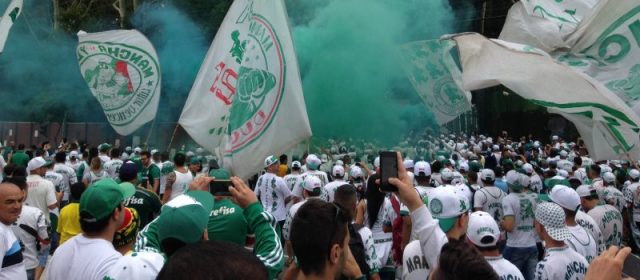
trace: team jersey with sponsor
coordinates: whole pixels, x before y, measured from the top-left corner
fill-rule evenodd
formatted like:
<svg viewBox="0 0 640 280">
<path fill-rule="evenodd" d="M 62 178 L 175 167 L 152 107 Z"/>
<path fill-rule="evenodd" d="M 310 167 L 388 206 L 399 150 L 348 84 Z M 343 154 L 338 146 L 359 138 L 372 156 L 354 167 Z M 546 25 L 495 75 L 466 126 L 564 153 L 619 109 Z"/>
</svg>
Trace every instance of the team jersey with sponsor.
<svg viewBox="0 0 640 280">
<path fill-rule="evenodd" d="M 392 206 L 390 199 L 386 197 L 380 207 L 376 221 L 370 226 L 370 217 L 366 206 L 368 202 L 367 200 L 363 200 L 365 205 L 364 220 L 364 225 L 370 227 L 376 248 L 379 263 L 380 263 L 383 268 L 388 262 L 391 257 L 392 236 L 392 232 L 384 232 L 384 224 L 391 225 L 397 216 Z"/>
<path fill-rule="evenodd" d="M 38 175 L 35 174 L 27 176 L 28 191 L 28 195 L 25 201 L 26 205 L 33 206 L 41 210 L 45 215 L 45 217 L 49 223 L 50 221 L 49 215 L 50 211 L 48 206 L 56 203 L 57 199 L 55 189 L 53 183 L 45 179 Z"/>
<path fill-rule="evenodd" d="M 535 278 L 537 280 L 555 280 L 559 279 L 578 280 L 584 279 L 589 265 L 585 258 L 567 246 L 556 248 L 547 248 L 544 259 L 538 263 L 536 267 Z"/>
<path fill-rule="evenodd" d="M 78 182 L 76 175 L 75 170 L 67 165 L 62 163 L 56 163 L 54 166 L 53 171 L 63 176 L 61 187 L 61 191 L 63 194 L 62 201 L 69 201 L 70 191 L 70 186 Z"/>
<path fill-rule="evenodd" d="M 622 241 L 623 227 L 623 221 L 621 213 L 614 206 L 608 205 L 600 205 L 595 207 L 588 212 L 588 215 L 593 218 L 601 231 L 603 236 L 606 248 L 613 245 L 616 246 L 621 246 Z"/>
<path fill-rule="evenodd" d="M 154 219 L 159 212 L 162 205 L 159 197 L 153 192 L 143 188 L 137 187 L 135 192 L 133 196 L 128 198 L 123 202 L 126 207 L 134 208 L 139 214 L 140 223 L 139 228 L 142 228 L 147 225 L 150 221 Z"/>
<path fill-rule="evenodd" d="M 169 199 L 170 200 L 186 192 L 194 178 L 194 177 L 191 172 L 187 171 L 186 173 L 183 173 L 177 170 L 174 171 L 175 175 L 175 181 L 171 187 L 171 191 Z"/>
<path fill-rule="evenodd" d="M 244 210 L 239 206 L 227 198 L 222 198 L 224 199 L 215 200 L 214 207 L 210 213 L 209 220 L 207 227 L 208 235 L 209 240 L 219 240 L 233 243 L 244 246 L 246 242 L 246 236 L 248 232 L 248 224 L 243 212 Z"/>
<path fill-rule="evenodd" d="M 584 256 L 589 263 L 598 255 L 598 246 L 595 240 L 591 234 L 586 229 L 579 225 L 574 226 L 568 226 L 568 228 L 571 233 L 571 238 L 565 241 L 567 245 L 581 255 Z"/>
<path fill-rule="evenodd" d="M 502 202 L 503 198 L 507 196 L 507 194 L 498 188 L 494 186 L 486 186 L 477 191 L 474 195 L 474 208 L 481 208 L 481 210 L 490 214 L 499 225 L 503 216 L 503 211 Z"/>
<path fill-rule="evenodd" d="M 256 195 L 260 201 L 264 209 L 275 217 L 276 221 L 284 221 L 286 217 L 286 210 L 285 201 L 287 197 L 291 196 L 291 192 L 282 178 L 270 173 L 266 173 L 258 178 L 255 189 Z"/>
<path fill-rule="evenodd" d="M 119 159 L 111 159 L 105 163 L 104 168 L 104 169 L 111 178 L 115 180 L 119 178 L 119 174 L 120 168 L 123 164 L 123 161 Z"/>
<path fill-rule="evenodd" d="M 590 232 L 593 237 L 597 242 L 598 254 L 602 253 L 606 248 L 605 243 L 604 236 L 600 228 L 595 220 L 589 215 L 583 211 L 581 210 L 576 212 L 575 220 L 577 224 L 578 224 Z"/>
<path fill-rule="evenodd" d="M 335 192 L 339 187 L 343 185 L 348 184 L 349 183 L 341 179 L 337 179 L 329 183 L 324 186 L 324 191 L 327 195 L 327 201 L 332 202 L 334 201 L 334 198 Z"/>
<path fill-rule="evenodd" d="M 157 165 L 153 164 L 151 164 L 147 167 L 142 167 L 139 171 L 139 175 L 140 179 L 143 184 L 145 183 L 149 186 L 153 186 L 154 181 L 157 179 L 159 180 L 161 176 L 161 172 Z"/>
<path fill-rule="evenodd" d="M 536 235 L 534 229 L 534 222 L 535 216 L 534 212 L 536 205 L 536 200 L 530 195 L 526 193 L 511 193 L 502 199 L 503 217 L 512 216 L 514 217 L 515 224 L 513 230 L 507 233 L 507 241 L 506 245 L 510 247 L 531 247 L 536 246 Z"/>
<path fill-rule="evenodd" d="M 431 270 L 429 264 L 428 264 L 420 246 L 420 240 L 414 240 L 409 243 L 405 248 L 403 252 L 402 273 L 402 280 L 422 280 L 427 279 Z"/>
<path fill-rule="evenodd" d="M 10 226 L 0 223 L 0 280 L 26 280 L 27 278 L 26 270 L 23 259 L 23 254 L 21 246 L 18 239 L 14 234 Z"/>
<path fill-rule="evenodd" d="M 377 253 L 375 249 L 375 242 L 374 242 L 371 230 L 368 227 L 364 226 L 358 230 L 358 233 L 362 239 L 365 251 L 365 258 L 368 265 L 370 269 L 370 273 L 375 273 L 379 271 L 382 265 L 379 263 Z"/>
<path fill-rule="evenodd" d="M 501 280 L 523 280 L 525 279 L 521 272 L 519 271 L 517 267 L 507 260 L 500 256 L 494 257 L 484 257 L 487 261 L 497 273 Z"/>
<path fill-rule="evenodd" d="M 47 239 L 49 235 L 47 230 L 48 224 L 44 216 L 44 213 L 37 208 L 25 205 L 24 205 L 17 221 L 12 227 L 12 229 L 16 237 L 20 240 L 23 247 L 23 251 L 24 265 L 26 269 L 35 269 L 38 265 L 38 260 L 37 258 L 38 254 L 36 237 L 21 227 L 28 227 L 38 234 L 39 238 L 43 239 Z M 0 269 L 0 274 L 3 272 Z"/>
</svg>

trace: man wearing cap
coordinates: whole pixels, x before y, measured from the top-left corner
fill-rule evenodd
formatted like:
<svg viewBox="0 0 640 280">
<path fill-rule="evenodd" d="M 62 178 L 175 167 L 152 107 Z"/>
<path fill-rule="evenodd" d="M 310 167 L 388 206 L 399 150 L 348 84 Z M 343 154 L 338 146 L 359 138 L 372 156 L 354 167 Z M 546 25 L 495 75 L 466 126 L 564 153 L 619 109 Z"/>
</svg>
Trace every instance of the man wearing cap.
<svg viewBox="0 0 640 280">
<path fill-rule="evenodd" d="M 95 183 L 86 189 L 80 200 L 80 222 L 83 233 L 68 240 L 56 250 L 47 269 L 48 279 L 102 279 L 122 255 L 114 249 L 112 242 L 116 231 L 122 224 L 124 217 L 124 200 L 132 196 L 136 191 L 131 184 L 118 185 L 113 179 L 104 179 Z"/>
<path fill-rule="evenodd" d="M 99 157 L 101 161 L 102 165 L 103 165 L 110 160 L 111 160 L 111 157 L 109 156 L 109 152 L 111 148 L 111 145 L 107 143 L 103 143 L 98 146 L 99 153 Z"/>
<path fill-rule="evenodd" d="M 623 221 L 621 213 L 614 206 L 606 204 L 604 205 L 599 205 L 599 198 L 597 192 L 593 186 L 589 185 L 581 185 L 576 190 L 576 191 L 580 197 L 580 203 L 583 210 L 587 212 L 590 222 L 589 224 L 585 223 L 583 224 L 576 215 L 576 221 L 584 227 L 591 229 L 594 228 L 599 232 L 593 235 L 599 234 L 600 238 L 599 243 L 599 252 L 602 252 L 612 245 L 616 246 L 620 246 L 622 242 L 623 225 Z"/>
<path fill-rule="evenodd" d="M 551 201 L 561 206 L 564 211 L 566 219 L 566 224 L 572 236 L 564 242 L 568 245 L 568 246 L 586 258 L 589 263 L 598 255 L 598 245 L 595 239 L 589 231 L 576 223 L 576 215 L 580 206 L 580 197 L 576 191 L 569 187 L 561 185 L 555 185 L 552 189 L 549 197 Z"/>
<path fill-rule="evenodd" d="M 245 247 L 249 227 L 242 208 L 231 200 L 232 196 L 225 196 L 215 195 L 214 207 L 210 213 L 207 229 L 209 240 L 219 240 L 234 243 Z M 216 177 L 216 179 L 229 179 L 229 177 L 225 178 L 220 178 Z"/>
<path fill-rule="evenodd" d="M 492 169 L 483 169 L 480 173 L 480 178 L 484 186 L 474 194 L 474 211 L 483 211 L 491 214 L 496 223 L 500 223 L 502 219 L 503 215 L 502 200 L 507 194 L 493 185 L 495 180 L 495 175 Z"/>
<path fill-rule="evenodd" d="M 137 167 L 135 163 L 128 161 L 121 166 L 119 174 L 119 178 L 120 182 L 130 184 L 137 187 L 134 195 L 124 201 L 124 206 L 135 209 L 139 217 L 140 229 L 144 228 L 151 221 L 159 214 L 161 206 L 161 200 L 155 193 L 142 187 L 138 184 L 137 171 Z"/>
<path fill-rule="evenodd" d="M 534 275 L 536 262 L 538 257 L 538 250 L 536 244 L 536 238 L 534 228 L 534 211 L 536 208 L 536 201 L 535 197 L 527 193 L 523 192 L 524 185 L 522 183 L 522 174 L 512 170 L 506 174 L 506 180 L 510 193 L 502 199 L 503 215 L 501 226 L 506 231 L 508 237 L 505 248 L 503 252 L 504 258 L 508 260 L 516 266 L 522 273 L 526 279 L 533 279 Z"/>
<path fill-rule="evenodd" d="M 469 221 L 467 231 L 467 238 L 470 243 L 474 245 L 489 263 L 500 277 L 500 279 L 519 279 L 524 280 L 524 277 L 517 267 L 503 258 L 499 251 L 498 242 L 500 239 L 501 234 L 498 225 L 494 219 L 488 212 L 477 211 L 469 215 Z"/>
<path fill-rule="evenodd" d="M 49 216 L 50 210 L 55 209 L 58 205 L 59 200 L 62 198 L 62 194 L 57 192 L 53 183 L 43 178 L 47 171 L 47 167 L 53 163 L 44 160 L 42 157 L 37 157 L 28 162 L 28 170 L 30 174 L 27 178 L 28 190 L 29 194 L 25 202 L 28 205 L 33 206 L 41 210 L 45 214 L 45 218 L 50 222 Z"/>
<path fill-rule="evenodd" d="M 308 176 L 314 176 L 320 179 L 321 183 L 323 187 L 329 182 L 328 176 L 326 172 L 319 170 L 319 168 L 322 162 L 315 154 L 311 154 L 307 156 L 306 161 L 307 171 L 303 173 L 303 180 Z M 327 195 L 323 191 L 322 198 L 326 200 L 328 199 Z"/>
<path fill-rule="evenodd" d="M 160 178 L 161 172 L 160 174 L 160 169 L 156 165 L 152 163 L 151 159 L 151 155 L 148 151 L 144 151 L 140 153 L 140 161 L 142 166 L 139 172 L 142 179 L 142 184 L 157 194 L 159 194 Z"/>
<path fill-rule="evenodd" d="M 571 279 L 585 279 L 585 277 L 589 264 L 585 258 L 566 245 L 565 241 L 571 238 L 571 234 L 565 222 L 565 214 L 561 207 L 554 203 L 542 203 L 536 208 L 535 215 L 535 229 L 539 236 L 544 240 L 546 252 L 543 260 L 539 262 L 536 267 L 535 278 L 540 280 Z"/>
<path fill-rule="evenodd" d="M 284 180 L 276 175 L 279 167 L 279 159 L 272 155 L 263 160 L 266 172 L 258 178 L 255 189 L 255 194 L 261 202 L 263 208 L 274 216 L 281 230 L 286 218 L 286 210 L 285 206 L 291 198 L 292 194 Z"/>
<path fill-rule="evenodd" d="M 165 187 L 165 192 L 162 198 L 162 202 L 165 203 L 169 202 L 172 199 L 184 193 L 188 188 L 194 178 L 193 174 L 185 167 L 186 158 L 185 154 L 179 152 L 174 156 L 175 170 L 167 175 L 167 181 Z"/>
<path fill-rule="evenodd" d="M 530 181 L 529 189 L 533 192 L 535 193 L 539 193 L 542 191 L 543 187 L 543 182 L 541 178 L 535 171 L 533 167 L 534 166 L 529 163 L 525 163 L 522 167 L 522 168 L 528 177 L 529 177 Z"/>
<path fill-rule="evenodd" d="M 119 171 L 120 167 L 122 166 L 123 162 L 119 157 L 120 151 L 118 148 L 113 148 L 110 152 L 110 159 L 106 162 L 104 164 L 104 170 L 106 171 L 110 178 L 116 180 L 118 179 Z"/>
<path fill-rule="evenodd" d="M 329 183 L 324 186 L 324 191 L 327 195 L 328 198 L 328 202 L 333 202 L 334 200 L 334 195 L 337 188 L 343 185 L 344 185 L 349 183 L 344 180 L 345 175 L 345 171 L 344 167 L 339 165 L 335 165 L 332 169 L 331 176 L 332 174 L 333 181 Z"/>
<path fill-rule="evenodd" d="M 225 169 L 220 167 L 216 159 L 211 159 L 209 162 L 210 169 L 209 172 L 209 176 L 216 178 L 214 179 L 226 180 L 230 178 L 231 174 Z"/>
<path fill-rule="evenodd" d="M 302 181 L 302 177 L 301 170 L 302 164 L 298 161 L 293 161 L 291 167 L 291 173 L 285 176 L 284 179 L 287 185 L 292 193 L 295 191 L 295 187 L 299 185 Z"/>
<path fill-rule="evenodd" d="M 303 189 L 303 196 L 304 200 L 292 205 L 287 214 L 282 231 L 283 237 L 286 242 L 286 252 L 289 257 L 288 263 L 290 263 L 293 259 L 294 254 L 291 248 L 290 238 L 291 224 L 296 213 L 300 207 L 308 201 L 312 199 L 319 199 L 319 197 L 322 192 L 322 188 L 320 180 L 314 176 L 307 176 L 301 185 Z"/>
<path fill-rule="evenodd" d="M 414 164 L 414 177 L 416 184 L 415 188 L 421 197 L 423 199 L 428 198 L 430 194 L 435 188 L 432 184 L 431 179 L 431 167 L 428 162 L 423 161 L 419 161 Z"/>
<path fill-rule="evenodd" d="M 75 183 L 77 183 L 77 178 L 74 169 L 65 164 L 66 158 L 66 154 L 63 152 L 59 152 L 55 154 L 55 162 L 53 170 L 57 173 L 63 176 L 61 187 L 62 197 L 62 201 L 61 205 L 63 206 L 67 204 L 69 200 L 70 192 L 70 186 Z"/>
<path fill-rule="evenodd" d="M 77 181 L 78 178 L 77 177 L 78 170 L 81 164 L 81 163 L 78 159 L 78 152 L 74 150 L 74 151 L 69 152 L 68 160 L 67 160 L 65 164 L 69 167 L 73 169 Z"/>
</svg>

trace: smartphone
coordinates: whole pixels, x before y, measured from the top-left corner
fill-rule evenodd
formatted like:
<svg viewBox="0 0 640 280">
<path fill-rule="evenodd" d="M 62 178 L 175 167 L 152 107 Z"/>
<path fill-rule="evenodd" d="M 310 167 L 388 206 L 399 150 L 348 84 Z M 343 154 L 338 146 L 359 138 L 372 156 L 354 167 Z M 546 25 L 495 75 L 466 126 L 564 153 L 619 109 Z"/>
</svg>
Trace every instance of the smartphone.
<svg viewBox="0 0 640 280">
<path fill-rule="evenodd" d="M 384 192 L 393 192 L 398 191 L 397 187 L 389 183 L 389 178 L 398 178 L 398 171 L 397 156 L 396 152 L 390 151 L 384 151 L 379 153 L 380 161 L 380 190 Z"/>
<path fill-rule="evenodd" d="M 211 182 L 210 183 L 209 187 L 210 189 L 210 193 L 215 196 L 231 196 L 231 194 L 228 189 L 232 184 L 230 180 L 215 180 Z"/>
</svg>

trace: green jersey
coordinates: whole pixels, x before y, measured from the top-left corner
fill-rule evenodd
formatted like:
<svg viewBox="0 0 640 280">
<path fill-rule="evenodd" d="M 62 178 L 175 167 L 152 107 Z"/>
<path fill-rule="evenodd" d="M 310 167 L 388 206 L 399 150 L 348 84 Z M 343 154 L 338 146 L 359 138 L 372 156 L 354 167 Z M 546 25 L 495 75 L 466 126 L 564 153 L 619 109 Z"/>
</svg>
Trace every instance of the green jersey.
<svg viewBox="0 0 640 280">
<path fill-rule="evenodd" d="M 30 160 L 28 155 L 23 151 L 17 151 L 17 152 L 13 154 L 11 158 L 10 163 L 12 163 L 19 167 L 26 167 L 29 161 Z"/>
<path fill-rule="evenodd" d="M 143 167 L 139 172 L 138 176 L 140 180 L 140 181 L 145 187 L 145 183 L 150 186 L 152 186 L 154 181 L 154 180 L 158 179 L 159 180 L 161 176 L 161 172 L 159 168 L 154 164 L 152 164 L 147 167 Z"/>
<path fill-rule="evenodd" d="M 158 227 L 157 223 L 158 219 L 156 218 L 145 226 L 143 229 L 138 232 L 134 246 L 134 252 L 148 252 L 161 253 L 160 243 L 158 235 Z"/>
<path fill-rule="evenodd" d="M 139 227 L 142 228 L 146 226 L 160 211 L 161 207 L 161 203 L 160 199 L 156 194 L 151 191 L 138 187 L 134 195 L 124 201 L 124 206 L 136 209 L 139 214 L 140 219 L 140 223 Z"/>
<path fill-rule="evenodd" d="M 246 237 L 248 230 L 248 225 L 241 207 L 234 203 L 229 199 L 225 198 L 220 200 L 216 200 L 214 204 L 214 208 L 211 212 L 208 224 L 208 235 L 210 240 L 218 240 L 230 242 L 243 246 L 245 245 Z"/>
</svg>

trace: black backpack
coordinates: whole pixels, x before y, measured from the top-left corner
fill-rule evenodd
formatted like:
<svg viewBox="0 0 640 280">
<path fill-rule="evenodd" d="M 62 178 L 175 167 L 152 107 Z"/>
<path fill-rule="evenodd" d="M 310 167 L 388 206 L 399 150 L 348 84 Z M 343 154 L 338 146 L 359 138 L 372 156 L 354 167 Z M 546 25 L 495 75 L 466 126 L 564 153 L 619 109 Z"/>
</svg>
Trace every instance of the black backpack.
<svg viewBox="0 0 640 280">
<path fill-rule="evenodd" d="M 363 275 L 368 276 L 370 269 L 366 261 L 366 256 L 365 245 L 358 231 L 363 227 L 363 225 L 349 224 L 348 226 L 350 237 L 349 246 L 350 250 L 359 266 L 361 271 Z M 340 279 L 350 279 L 343 275 Z"/>
</svg>

